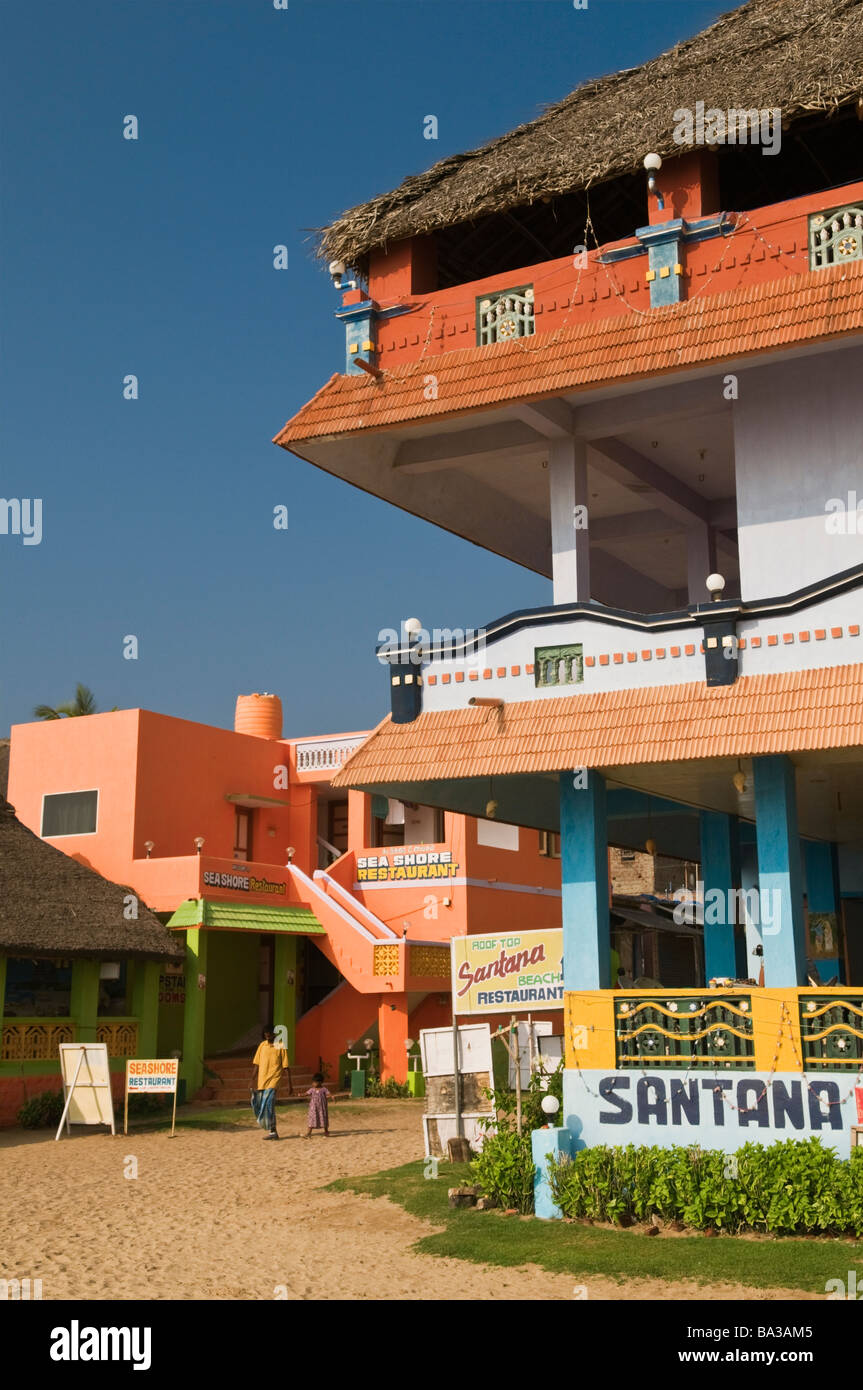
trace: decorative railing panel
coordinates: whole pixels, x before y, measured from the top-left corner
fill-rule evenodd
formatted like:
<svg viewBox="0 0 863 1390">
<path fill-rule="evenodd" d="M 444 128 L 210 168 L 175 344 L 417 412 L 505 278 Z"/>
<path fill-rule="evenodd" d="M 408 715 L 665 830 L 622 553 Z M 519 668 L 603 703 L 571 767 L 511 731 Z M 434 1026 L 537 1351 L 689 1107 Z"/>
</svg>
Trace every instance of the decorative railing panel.
<svg viewBox="0 0 863 1390">
<path fill-rule="evenodd" d="M 97 1041 L 107 1043 L 109 1057 L 133 1057 L 137 1054 L 138 1034 L 138 1022 L 116 1022 L 97 1024 Z"/>
<path fill-rule="evenodd" d="M 373 966 L 373 976 L 388 976 L 399 975 L 399 947 L 396 943 L 387 944 L 378 944 L 374 945 Z"/>
<path fill-rule="evenodd" d="M 800 999 L 800 1024 L 803 1064 L 806 1069 L 863 1069 L 863 994 L 856 994 L 848 998 L 838 998 L 834 995 L 811 996 Z"/>
<path fill-rule="evenodd" d="M 647 998 L 622 998 L 615 1003 L 616 1065 L 620 1068 L 715 1068 L 719 1066 L 753 1069 L 755 1065 L 751 1002 L 748 996 L 724 996 L 720 998 L 671 998 L 660 995 Z"/>
<path fill-rule="evenodd" d="M 10 1061 L 49 1060 L 56 1063 L 58 1059 L 58 1046 L 62 1043 L 71 1043 L 75 1041 L 76 1024 L 72 1019 L 48 1021 L 19 1021 L 15 1023 L 4 1022 L 2 1028 L 2 1044 L 0 1048 L 0 1061 Z"/>
<path fill-rule="evenodd" d="M 583 680 L 583 648 L 581 643 L 564 646 L 536 648 L 534 654 L 534 677 L 536 687 L 548 687 L 578 683 Z"/>
<path fill-rule="evenodd" d="M 831 212 L 820 212 L 809 217 L 809 242 L 810 268 L 815 269 L 856 260 L 863 259 L 863 208 L 856 206 L 847 206 Z"/>
<path fill-rule="evenodd" d="M 364 740 L 364 736 L 348 739 L 313 740 L 296 744 L 297 768 L 298 772 L 318 770 L 337 770 Z"/>
<path fill-rule="evenodd" d="M 416 977 L 434 977 L 449 980 L 451 959 L 449 946 L 414 945 L 409 948 L 409 964 L 410 974 Z"/>
<path fill-rule="evenodd" d="M 477 345 L 484 345 L 532 335 L 534 331 L 534 291 L 532 286 L 524 286 L 504 291 L 496 295 L 483 297 L 477 300 Z"/>
</svg>

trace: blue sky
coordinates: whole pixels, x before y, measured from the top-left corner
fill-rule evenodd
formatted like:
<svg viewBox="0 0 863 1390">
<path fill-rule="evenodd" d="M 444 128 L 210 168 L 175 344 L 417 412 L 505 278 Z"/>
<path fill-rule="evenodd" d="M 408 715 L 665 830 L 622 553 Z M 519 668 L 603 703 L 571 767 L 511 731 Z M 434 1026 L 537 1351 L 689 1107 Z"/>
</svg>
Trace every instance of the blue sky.
<svg viewBox="0 0 863 1390">
<path fill-rule="evenodd" d="M 311 229 L 448 154 L 474 146 L 532 117 L 587 78 L 639 63 L 701 29 L 732 5 L 698 0 L 590 0 L 586 12 L 563 0 L 295 0 L 283 12 L 268 0 L 3 0 L 0 26 L 0 497 L 43 499 L 43 538 L 38 546 L 0 534 L 0 735 L 31 717 L 33 705 L 71 699 L 77 680 L 93 688 L 100 708 L 139 706 L 229 727 L 237 693 L 266 689 L 281 694 L 289 736 L 366 727 L 386 713 L 386 680 L 373 655 L 378 631 L 416 613 L 427 627 L 474 626 L 551 596 L 548 582 L 339 483 L 271 445 L 272 434 L 343 364 L 343 330 L 333 317 L 339 299 L 313 253 Z M 131 372 L 139 378 L 139 400 L 123 400 L 123 379 Z M 289 507 L 288 532 L 273 530 L 273 507 Z M 426 114 L 439 117 L 439 141 L 422 138 Z M 272 268 L 276 244 L 289 246 L 289 270 Z M 123 117 L 139 120 L 138 141 L 123 139 Z M 138 660 L 123 659 L 123 638 L 138 637 Z"/>
</svg>

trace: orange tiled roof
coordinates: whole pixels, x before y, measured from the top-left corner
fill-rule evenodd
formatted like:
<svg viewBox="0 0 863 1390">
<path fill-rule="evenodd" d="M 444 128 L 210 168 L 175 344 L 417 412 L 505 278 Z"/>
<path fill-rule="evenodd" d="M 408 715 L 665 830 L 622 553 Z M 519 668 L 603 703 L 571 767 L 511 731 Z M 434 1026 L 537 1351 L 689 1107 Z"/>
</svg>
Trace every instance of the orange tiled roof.
<svg viewBox="0 0 863 1390">
<path fill-rule="evenodd" d="M 388 716 L 334 777 L 333 786 L 365 786 L 496 775 L 558 771 L 581 766 L 593 768 L 863 746 L 863 663 L 844 666 L 744 677 L 731 686 L 708 687 L 702 682 L 546 698 L 503 705 L 425 712 L 410 724 L 393 724 Z"/>
<path fill-rule="evenodd" d="M 741 287 L 640 314 L 612 316 L 514 341 L 454 351 L 385 370 L 380 377 L 335 374 L 277 435 L 274 442 L 283 446 L 327 435 L 374 430 L 422 419 L 443 418 L 512 401 L 569 393 L 601 384 L 645 378 L 863 330 L 863 261 Z M 437 377 L 437 399 L 424 399 L 428 375 Z"/>
</svg>

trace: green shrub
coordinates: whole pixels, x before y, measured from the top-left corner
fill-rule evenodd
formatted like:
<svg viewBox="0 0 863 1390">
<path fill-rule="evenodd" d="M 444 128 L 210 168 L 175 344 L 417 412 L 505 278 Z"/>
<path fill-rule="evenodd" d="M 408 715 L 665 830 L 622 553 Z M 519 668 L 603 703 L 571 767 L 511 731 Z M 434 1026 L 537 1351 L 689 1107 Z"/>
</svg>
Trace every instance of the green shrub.
<svg viewBox="0 0 863 1390">
<path fill-rule="evenodd" d="M 535 1168 L 531 1150 L 531 1130 L 545 1126 L 549 1119 L 542 1110 L 541 1103 L 545 1095 L 555 1095 L 562 1105 L 563 1063 L 544 1079 L 535 1073 L 522 1093 L 522 1134 L 517 1133 L 517 1097 L 515 1091 L 508 1088 L 499 1088 L 485 1092 L 492 1102 L 497 1121 L 485 1122 L 485 1135 L 482 1149 L 471 1165 L 472 1175 L 485 1194 L 495 1199 L 506 1208 L 514 1208 L 523 1214 L 533 1213 Z"/>
<path fill-rule="evenodd" d="M 366 1097 L 391 1099 L 398 1098 L 406 1098 L 411 1095 L 407 1083 L 399 1083 L 392 1076 L 383 1082 L 377 1074 L 369 1074 L 366 1086 Z"/>
<path fill-rule="evenodd" d="M 505 1208 L 514 1208 L 523 1214 L 533 1213 L 534 1165 L 531 1150 L 531 1136 L 527 1129 L 520 1135 L 506 1120 L 502 1120 L 495 1131 L 488 1127 L 481 1151 L 471 1162 L 471 1174 L 485 1195 L 493 1198 Z"/>
<path fill-rule="evenodd" d="M 21 1127 L 29 1129 L 58 1125 L 63 1111 L 64 1099 L 62 1090 L 44 1091 L 26 1101 L 17 1114 L 17 1121 Z"/>
<path fill-rule="evenodd" d="M 603 1221 L 649 1221 L 653 1215 L 696 1229 L 711 1227 L 733 1234 L 746 1229 L 774 1234 L 863 1234 L 863 1152 L 855 1148 L 848 1162 L 814 1137 L 804 1141 L 791 1139 L 767 1146 L 749 1142 L 733 1155 L 692 1147 L 595 1147 L 582 1150 L 572 1160 L 549 1161 L 550 1183 L 555 1200 L 566 1216 Z"/>
</svg>

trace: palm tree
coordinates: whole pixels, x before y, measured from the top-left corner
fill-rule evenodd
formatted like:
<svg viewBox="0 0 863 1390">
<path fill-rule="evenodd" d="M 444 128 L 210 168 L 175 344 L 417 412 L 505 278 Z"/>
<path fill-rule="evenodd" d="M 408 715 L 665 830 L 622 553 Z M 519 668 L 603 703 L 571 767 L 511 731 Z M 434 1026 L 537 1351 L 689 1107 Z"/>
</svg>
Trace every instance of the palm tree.
<svg viewBox="0 0 863 1390">
<path fill-rule="evenodd" d="M 46 705 L 38 705 L 34 710 L 35 718 L 42 720 L 51 720 L 63 717 L 74 717 L 88 715 L 98 712 L 94 694 L 83 684 L 77 683 L 74 702 L 53 707 Z"/>
</svg>

